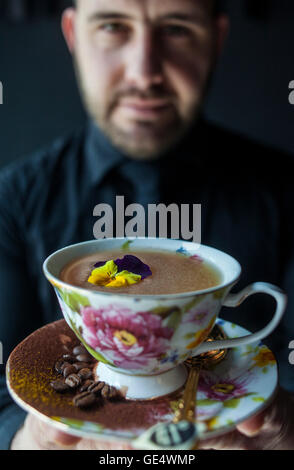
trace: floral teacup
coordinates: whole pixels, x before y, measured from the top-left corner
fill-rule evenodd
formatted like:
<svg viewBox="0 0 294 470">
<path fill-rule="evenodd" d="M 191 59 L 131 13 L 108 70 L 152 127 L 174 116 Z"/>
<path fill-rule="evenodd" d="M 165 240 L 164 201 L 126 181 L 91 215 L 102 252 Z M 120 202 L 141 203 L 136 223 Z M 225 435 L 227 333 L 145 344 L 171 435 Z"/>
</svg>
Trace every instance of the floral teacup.
<svg viewBox="0 0 294 470">
<path fill-rule="evenodd" d="M 76 244 L 57 251 L 46 260 L 43 267 L 45 275 L 55 290 L 65 319 L 89 352 L 97 359 L 96 378 L 109 384 L 125 392 L 125 396 L 130 399 L 148 399 L 168 394 L 182 387 L 186 380 L 187 372 L 183 363 L 188 358 L 214 349 L 235 347 L 259 341 L 270 334 L 280 321 L 286 306 L 286 296 L 278 287 L 265 283 L 254 283 L 237 294 L 228 294 L 240 277 L 241 267 L 234 258 L 218 250 L 202 245 L 177 240 L 156 238 L 139 238 L 129 239 L 117 238 L 97 240 Z M 128 252 L 145 249 L 177 252 L 189 257 L 196 257 L 216 265 L 222 276 L 221 283 L 214 287 L 199 291 L 185 293 L 164 295 L 136 295 L 90 290 L 74 286 L 61 281 L 59 277 L 62 269 L 72 260 L 93 253 L 122 249 Z M 266 293 L 274 297 L 277 303 L 273 319 L 260 331 L 244 337 L 212 342 L 205 342 L 215 323 L 222 306 L 235 307 L 241 304 L 245 298 L 255 293 Z"/>
</svg>

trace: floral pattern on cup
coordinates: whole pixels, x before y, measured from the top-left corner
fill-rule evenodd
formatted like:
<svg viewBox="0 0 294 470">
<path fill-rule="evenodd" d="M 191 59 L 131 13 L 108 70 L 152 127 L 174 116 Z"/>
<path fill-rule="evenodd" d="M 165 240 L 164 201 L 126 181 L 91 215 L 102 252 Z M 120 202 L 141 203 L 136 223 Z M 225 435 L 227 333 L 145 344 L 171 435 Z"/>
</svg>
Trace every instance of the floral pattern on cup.
<svg viewBox="0 0 294 470">
<path fill-rule="evenodd" d="M 140 304 L 140 312 L 135 301 L 132 308 L 127 307 L 119 301 L 106 303 L 98 308 L 91 303 L 91 298 L 77 292 L 55 286 L 55 290 L 64 316 L 68 323 L 88 350 L 96 359 L 114 367 L 129 370 L 133 373 L 140 373 L 142 366 L 147 373 L 157 373 L 171 368 L 181 363 L 191 355 L 191 351 L 205 340 L 213 327 L 217 316 L 211 313 L 217 311 L 217 303 L 210 294 L 203 294 L 188 302 L 183 301 L 181 309 L 176 305 L 165 306 L 160 304 L 155 308 L 143 311 L 144 303 Z"/>
<path fill-rule="evenodd" d="M 194 349 L 204 341 L 206 340 L 215 323 L 216 319 L 216 315 L 214 315 L 207 326 L 205 328 L 198 331 L 188 336 L 193 340 L 186 345 L 186 349 Z"/>
<path fill-rule="evenodd" d="M 200 310 L 192 311 L 190 312 L 184 317 L 183 322 L 184 323 L 202 324 L 210 315 L 210 313 L 208 310 L 202 309 Z"/>
<path fill-rule="evenodd" d="M 163 326 L 161 317 L 147 312 L 134 312 L 127 308 L 123 308 L 114 304 L 104 308 L 96 309 L 89 307 L 82 307 L 81 313 L 84 326 L 83 333 L 84 338 L 92 348 L 100 351 L 118 367 L 132 370 L 147 366 L 148 367 L 150 361 L 166 353 L 169 347 L 169 342 L 174 332 L 171 328 Z"/>
</svg>

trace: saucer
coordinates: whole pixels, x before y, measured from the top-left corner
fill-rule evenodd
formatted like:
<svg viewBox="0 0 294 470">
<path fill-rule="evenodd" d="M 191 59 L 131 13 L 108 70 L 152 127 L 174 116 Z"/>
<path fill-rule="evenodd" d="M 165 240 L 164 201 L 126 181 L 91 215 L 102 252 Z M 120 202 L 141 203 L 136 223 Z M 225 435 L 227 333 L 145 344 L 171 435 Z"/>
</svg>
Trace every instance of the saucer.
<svg viewBox="0 0 294 470">
<path fill-rule="evenodd" d="M 84 438 L 106 441 L 118 446 L 125 445 L 132 449 L 132 441 L 140 436 L 145 431 L 157 423 L 171 422 L 184 389 L 167 396 L 151 400 L 141 401 L 124 400 L 117 402 L 107 401 L 103 404 L 87 410 L 78 408 L 73 405 L 71 394 L 59 394 L 51 388 L 50 382 L 57 378 L 54 365 L 61 356 L 70 352 L 79 343 L 76 336 L 63 319 L 45 326 L 33 333 L 17 346 L 11 354 L 7 363 L 7 383 L 11 396 L 19 406 L 46 422 L 67 433 Z M 237 424 L 259 412 L 273 399 L 278 383 L 277 364 L 273 354 L 264 344 L 260 343 L 230 349 L 223 361 L 209 370 L 203 370 L 200 377 L 197 395 L 197 429 L 201 440 L 221 435 L 233 430 Z M 217 322 L 229 338 L 244 336 L 250 332 L 235 324 L 219 319 Z"/>
</svg>

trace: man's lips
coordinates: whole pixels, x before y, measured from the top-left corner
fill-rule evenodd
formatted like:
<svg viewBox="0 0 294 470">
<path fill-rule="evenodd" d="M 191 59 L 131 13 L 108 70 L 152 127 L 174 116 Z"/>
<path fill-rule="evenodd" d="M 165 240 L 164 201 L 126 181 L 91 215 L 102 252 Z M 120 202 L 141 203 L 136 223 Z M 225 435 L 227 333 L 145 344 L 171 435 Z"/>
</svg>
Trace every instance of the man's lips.
<svg viewBox="0 0 294 470">
<path fill-rule="evenodd" d="M 140 109 L 154 109 L 166 107 L 170 105 L 170 101 L 166 99 L 157 99 L 153 98 L 155 99 L 121 99 L 120 104 L 124 106 L 134 107 Z"/>
<path fill-rule="evenodd" d="M 172 106 L 170 101 L 165 99 L 121 99 L 118 106 L 125 111 L 128 115 L 133 116 L 139 118 L 152 119 L 157 118 L 163 113 L 170 111 L 171 106 Z"/>
</svg>

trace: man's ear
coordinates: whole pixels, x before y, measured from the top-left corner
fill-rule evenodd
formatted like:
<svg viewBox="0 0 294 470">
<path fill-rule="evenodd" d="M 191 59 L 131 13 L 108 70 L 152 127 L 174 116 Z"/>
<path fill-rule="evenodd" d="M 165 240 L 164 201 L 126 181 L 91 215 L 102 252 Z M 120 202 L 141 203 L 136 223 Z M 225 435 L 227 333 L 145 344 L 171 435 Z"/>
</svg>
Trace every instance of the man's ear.
<svg viewBox="0 0 294 470">
<path fill-rule="evenodd" d="M 230 21 L 228 15 L 224 14 L 220 14 L 216 19 L 215 21 L 216 33 L 217 51 L 217 55 L 220 56 L 224 48 L 225 41 L 229 33 L 230 27 Z"/>
<path fill-rule="evenodd" d="M 75 46 L 75 26 L 76 12 L 75 8 L 68 8 L 63 12 L 62 16 L 62 20 L 61 23 L 63 34 L 70 52 L 73 53 Z"/>
</svg>

